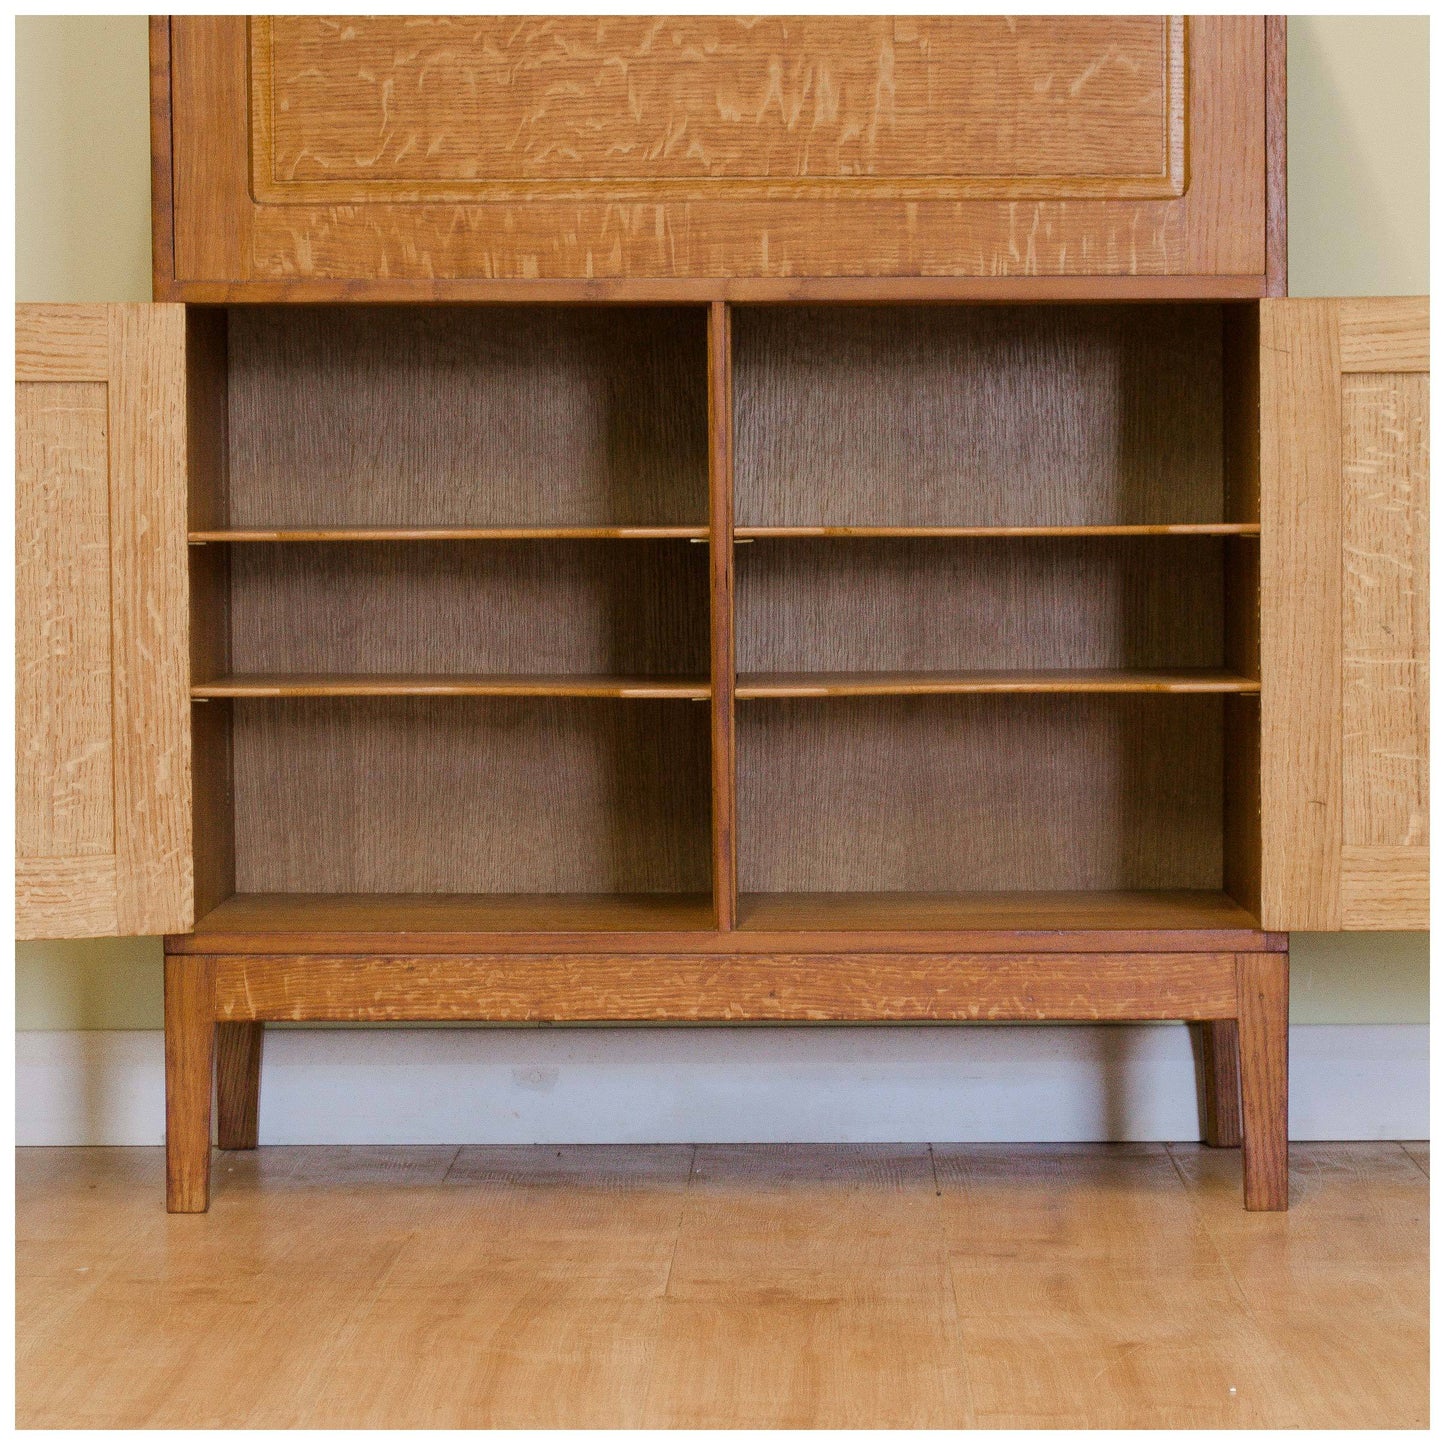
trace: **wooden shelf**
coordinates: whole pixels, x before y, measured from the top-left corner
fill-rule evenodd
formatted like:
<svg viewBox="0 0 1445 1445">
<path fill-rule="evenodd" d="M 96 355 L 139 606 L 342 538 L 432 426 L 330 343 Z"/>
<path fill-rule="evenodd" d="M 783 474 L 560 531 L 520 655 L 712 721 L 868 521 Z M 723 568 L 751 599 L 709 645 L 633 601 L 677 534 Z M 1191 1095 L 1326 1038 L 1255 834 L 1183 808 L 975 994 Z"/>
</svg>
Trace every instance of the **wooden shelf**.
<svg viewBox="0 0 1445 1445">
<path fill-rule="evenodd" d="M 524 526 L 446 527 L 233 528 L 190 531 L 190 543 L 278 543 L 515 540 L 707 540 L 710 531 L 706 525 L 571 526 L 528 525 Z M 737 542 L 764 539 L 930 538 L 1129 537 L 1259 537 L 1259 523 L 1202 523 L 1198 524 L 1136 524 L 1076 526 L 736 526 L 734 535 Z"/>
<path fill-rule="evenodd" d="M 1212 891 L 878 893 L 755 893 L 739 895 L 738 928 L 751 932 L 838 932 L 1016 930 L 1258 929 L 1258 920 L 1225 893 Z"/>
<path fill-rule="evenodd" d="M 708 536 L 708 526 L 528 526 L 458 527 L 356 527 L 198 530 L 188 533 L 190 543 L 278 543 L 427 541 L 524 540 L 639 540 L 678 539 L 705 540 Z"/>
<path fill-rule="evenodd" d="M 889 526 L 875 525 L 853 526 L 736 526 L 734 535 L 737 540 L 832 538 L 939 538 L 1225 536 L 1259 537 L 1260 523 L 1236 523 L 1002 526 Z"/>
<path fill-rule="evenodd" d="M 740 673 L 735 689 L 737 699 L 1028 693 L 1110 693 L 1239 694 L 1259 692 L 1260 682 L 1223 669 L 1182 669 L 1174 670 L 1061 670 L 894 672 Z"/>
<path fill-rule="evenodd" d="M 712 898 L 701 894 L 235 894 L 198 920 L 195 930 L 197 937 L 277 933 L 469 933 L 662 932 L 712 929 Z"/>
<path fill-rule="evenodd" d="M 705 699 L 711 694 L 707 679 L 621 676 L 553 675 L 501 675 L 237 674 L 191 686 L 191 698 L 413 697 L 592 697 L 642 699 Z"/>
<path fill-rule="evenodd" d="M 1010 951 L 1009 933 L 1258 930 L 1258 920 L 1225 893 L 1214 891 L 1040 892 L 742 894 L 739 899 L 738 933 L 716 932 L 711 898 L 705 894 L 235 894 L 199 919 L 193 934 L 175 944 L 191 952 L 267 951 L 269 935 L 287 935 L 287 949 L 311 942 L 321 952 L 374 949 L 384 935 L 387 948 L 467 948 L 468 935 L 523 934 L 700 934 L 696 947 L 711 951 L 782 945 L 786 934 L 926 937 L 940 947 L 950 935 L 975 934 L 974 947 L 985 947 L 984 936 L 998 933 L 994 947 Z"/>
</svg>

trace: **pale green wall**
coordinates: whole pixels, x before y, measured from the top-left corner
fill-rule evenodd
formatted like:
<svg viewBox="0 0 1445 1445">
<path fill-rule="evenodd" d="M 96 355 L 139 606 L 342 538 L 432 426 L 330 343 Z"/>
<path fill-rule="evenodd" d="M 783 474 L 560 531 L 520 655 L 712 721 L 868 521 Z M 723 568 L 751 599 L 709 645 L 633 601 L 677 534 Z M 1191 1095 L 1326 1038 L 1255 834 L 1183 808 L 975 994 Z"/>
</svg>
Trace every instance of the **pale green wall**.
<svg viewBox="0 0 1445 1445">
<path fill-rule="evenodd" d="M 1302 17 L 1289 20 L 1288 71 L 1288 152 L 1289 288 L 1292 295 L 1397 295 L 1429 292 L 1428 239 L 1429 21 L 1422 17 Z"/>
<path fill-rule="evenodd" d="M 1289 182 L 1291 291 L 1295 294 L 1396 294 L 1428 291 L 1428 22 L 1422 18 L 1296 17 L 1289 21 Z M 149 298 L 148 81 L 146 27 L 144 18 L 28 17 L 17 20 L 17 289 L 20 300 L 128 300 Z M 160 949 L 157 939 L 19 945 L 16 1012 L 21 1029 L 150 1028 L 160 1024 Z M 1428 1015 L 1428 954 L 1425 934 L 1294 935 L 1293 1016 L 1300 1022 L 1426 1022 Z"/>
<path fill-rule="evenodd" d="M 18 299 L 50 301 L 150 301 L 150 174 L 148 28 L 146 17 L 33 16 L 16 19 L 16 254 Z"/>
</svg>

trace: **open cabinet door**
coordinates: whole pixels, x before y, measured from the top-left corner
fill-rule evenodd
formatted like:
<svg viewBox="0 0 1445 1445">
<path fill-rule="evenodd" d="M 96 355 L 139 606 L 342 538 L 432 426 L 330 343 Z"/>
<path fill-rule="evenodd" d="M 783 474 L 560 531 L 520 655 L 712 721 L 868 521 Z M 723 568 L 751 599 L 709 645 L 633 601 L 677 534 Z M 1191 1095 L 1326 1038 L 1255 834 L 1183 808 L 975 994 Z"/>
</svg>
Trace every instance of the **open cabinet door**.
<svg viewBox="0 0 1445 1445">
<path fill-rule="evenodd" d="M 1260 303 L 1261 519 L 1262 923 L 1274 930 L 1421 929 L 1428 926 L 1428 533 L 1428 298 L 1382 298 L 1349 300 L 1268 300 Z"/>
<path fill-rule="evenodd" d="M 184 932 L 193 926 L 185 464 L 185 315 L 180 305 L 20 305 L 16 318 L 16 487 L 17 529 L 16 818 L 17 934 L 24 939 Z"/>
</svg>

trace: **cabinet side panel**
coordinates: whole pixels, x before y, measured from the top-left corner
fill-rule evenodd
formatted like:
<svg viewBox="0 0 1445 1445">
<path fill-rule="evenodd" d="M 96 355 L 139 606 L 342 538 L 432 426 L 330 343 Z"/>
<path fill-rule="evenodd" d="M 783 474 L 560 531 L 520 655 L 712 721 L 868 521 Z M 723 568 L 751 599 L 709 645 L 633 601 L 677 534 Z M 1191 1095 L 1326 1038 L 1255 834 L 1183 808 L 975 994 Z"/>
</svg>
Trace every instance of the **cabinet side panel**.
<svg viewBox="0 0 1445 1445">
<path fill-rule="evenodd" d="M 1251 522 L 1260 519 L 1260 378 L 1259 307 L 1246 304 L 1222 307 L 1224 382 L 1223 386 L 1225 515 L 1230 521 Z M 1261 846 L 1260 706 L 1258 697 L 1235 697 L 1225 701 L 1224 883 L 1227 893 L 1257 917 L 1261 907 Z M 1237 673 L 1256 678 L 1260 676 L 1260 544 L 1257 538 L 1230 538 L 1225 547 L 1225 607 L 1224 648 L 1226 664 Z"/>
<path fill-rule="evenodd" d="M 111 388 L 110 437 L 113 693 L 115 716 L 115 798 L 119 928 L 124 935 L 187 931 L 193 922 L 189 691 L 189 633 L 186 536 L 185 318 L 183 306 L 117 305 L 110 316 Z"/>
<path fill-rule="evenodd" d="M 175 279 L 173 232 L 174 221 L 172 155 L 171 53 L 170 17 L 152 15 L 149 20 L 149 44 L 151 139 L 152 279 L 152 294 L 155 299 L 165 298 Z"/>
<path fill-rule="evenodd" d="M 1261 529 L 1262 923 L 1265 928 L 1334 930 L 1340 927 L 1341 765 L 1341 544 L 1339 352 L 1336 306 L 1332 301 L 1268 300 L 1260 307 L 1261 405 Z"/>
<path fill-rule="evenodd" d="M 221 308 L 187 307 L 186 328 L 188 518 L 194 531 L 226 527 L 228 502 L 228 429 L 227 315 Z M 234 836 L 230 706 L 220 701 L 197 701 L 191 707 L 193 826 L 196 917 L 202 917 L 234 892 Z M 198 682 L 231 673 L 231 548 L 207 545 L 188 548 L 191 628 L 190 649 L 191 679 Z"/>
</svg>

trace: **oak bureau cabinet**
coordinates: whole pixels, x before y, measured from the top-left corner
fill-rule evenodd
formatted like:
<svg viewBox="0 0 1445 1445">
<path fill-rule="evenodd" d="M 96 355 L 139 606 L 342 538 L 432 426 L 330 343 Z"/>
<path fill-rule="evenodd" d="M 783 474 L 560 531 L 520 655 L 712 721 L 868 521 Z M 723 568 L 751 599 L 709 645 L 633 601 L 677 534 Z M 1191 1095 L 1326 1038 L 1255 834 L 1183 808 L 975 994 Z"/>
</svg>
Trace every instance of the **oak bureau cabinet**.
<svg viewBox="0 0 1445 1445">
<path fill-rule="evenodd" d="M 21 307 L 17 325 L 19 920 L 27 937 L 165 932 L 169 1208 L 207 1207 L 214 1081 L 219 1145 L 255 1146 L 263 1025 L 288 1020 L 691 1021 L 1185 1020 L 1199 1026 L 1207 1139 L 1243 1146 L 1246 1207 L 1286 1207 L 1288 930 L 1426 927 L 1427 302 L 1283 299 L 1283 27 L 1264 19 L 259 19 L 153 21 L 156 304 Z"/>
</svg>

